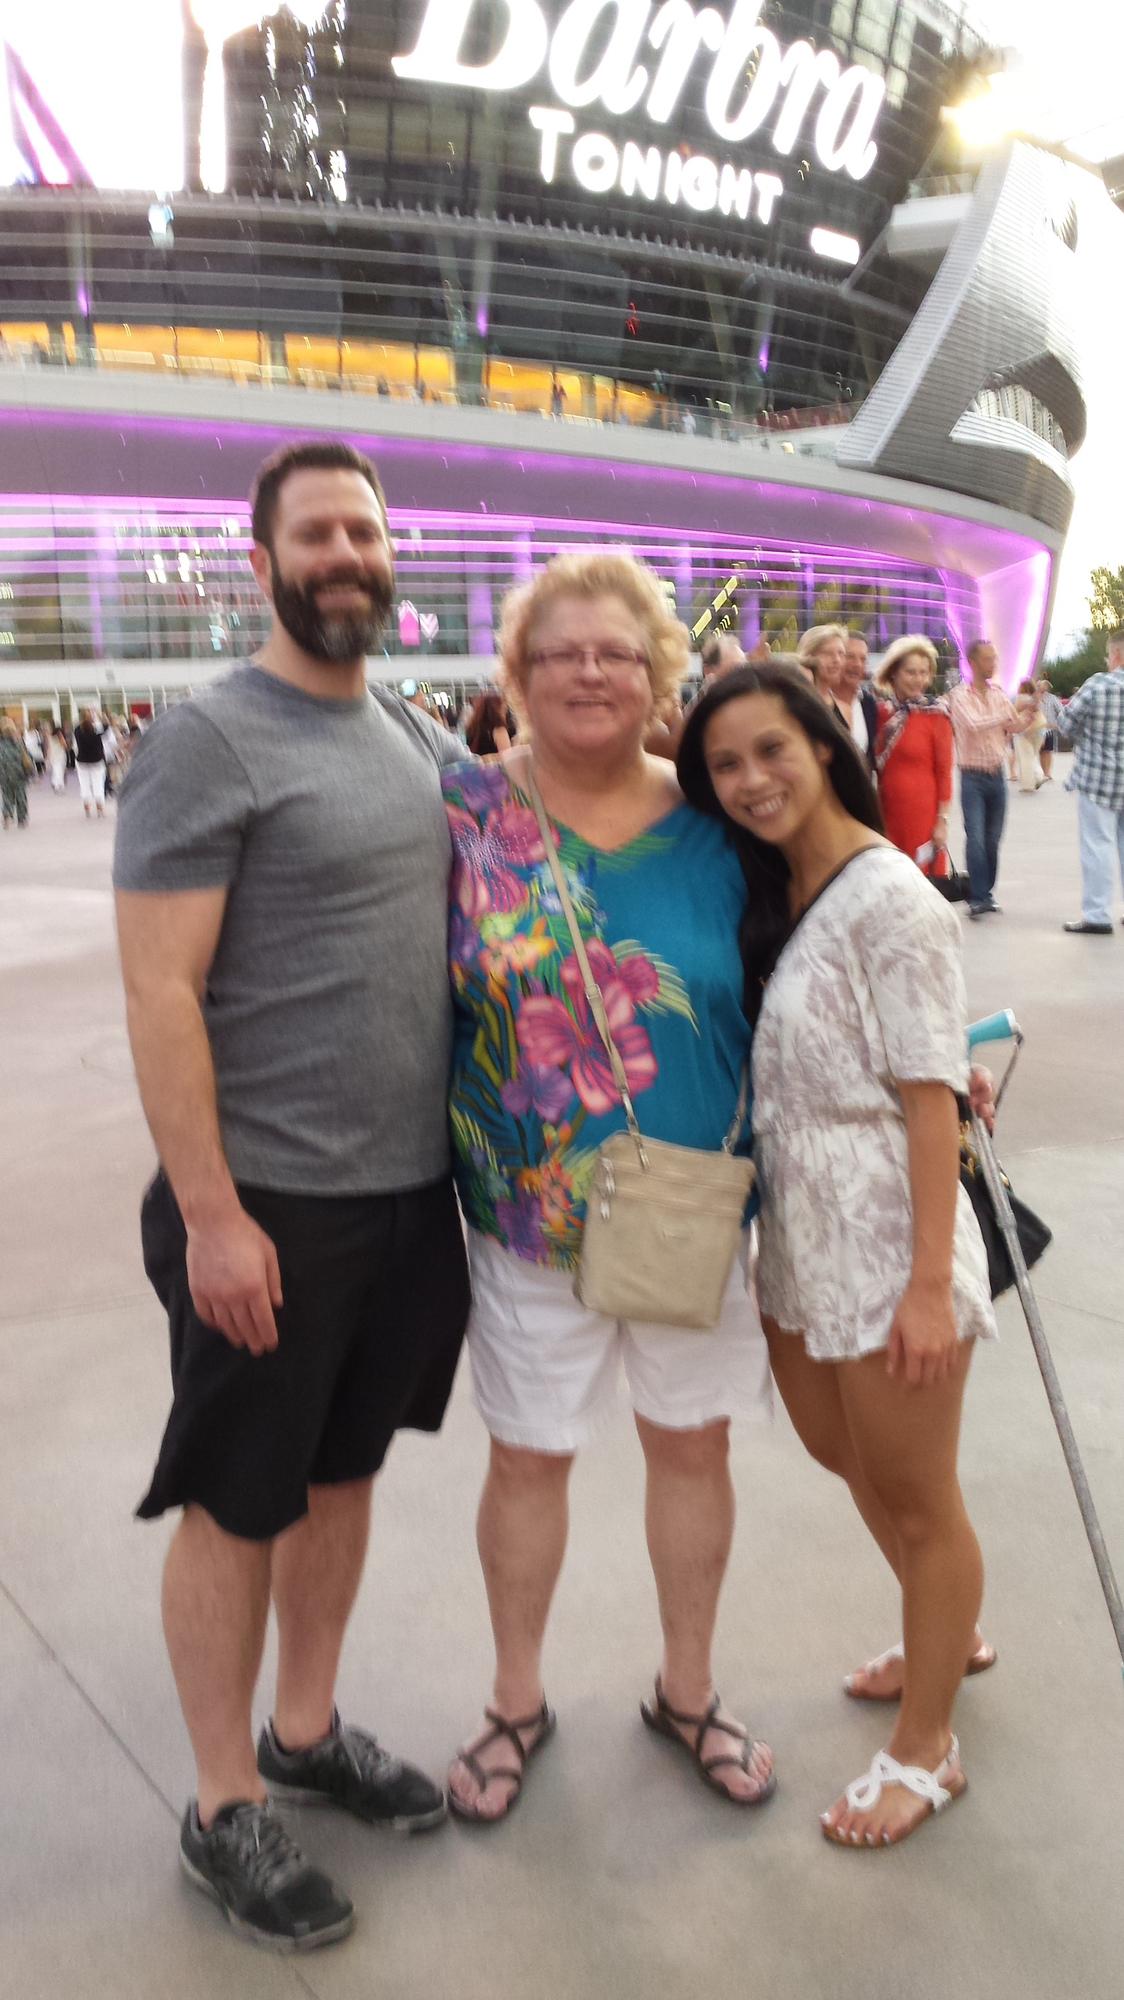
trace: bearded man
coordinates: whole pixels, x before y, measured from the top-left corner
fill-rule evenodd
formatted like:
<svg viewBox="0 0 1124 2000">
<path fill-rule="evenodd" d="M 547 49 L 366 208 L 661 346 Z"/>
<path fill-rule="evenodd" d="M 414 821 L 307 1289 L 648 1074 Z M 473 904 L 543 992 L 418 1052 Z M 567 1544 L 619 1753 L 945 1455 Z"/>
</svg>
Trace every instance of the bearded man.
<svg viewBox="0 0 1124 2000">
<path fill-rule="evenodd" d="M 145 1268 L 170 1320 L 173 1404 L 142 1518 L 182 1509 L 163 1575 L 164 1633 L 198 1772 L 180 1836 L 182 1866 L 243 1935 L 279 1950 L 303 1950 L 344 1936 L 354 1921 L 349 1898 L 303 1858 L 266 1795 L 329 1804 L 407 1833 L 442 1822 L 442 1790 L 339 1717 L 333 1698 L 341 1646 L 364 1566 L 373 1482 L 398 1428 L 440 1428 L 469 1305 L 464 1253 L 450 1177 L 445 1101 L 451 1027 L 445 945 L 449 840 L 440 789 L 441 766 L 464 757 L 458 741 L 394 695 L 366 689 L 365 660 L 393 606 L 394 572 L 385 501 L 371 461 L 331 440 L 289 447 L 265 463 L 254 486 L 251 568 L 274 613 L 268 638 L 257 656 L 160 718 L 137 745 L 121 798 L 115 865 L 119 937 L 134 1065 L 160 1165 L 141 1209 Z M 250 1720 L 271 1595 L 279 1629 L 278 1679 L 272 1716 L 255 1747 Z"/>
</svg>

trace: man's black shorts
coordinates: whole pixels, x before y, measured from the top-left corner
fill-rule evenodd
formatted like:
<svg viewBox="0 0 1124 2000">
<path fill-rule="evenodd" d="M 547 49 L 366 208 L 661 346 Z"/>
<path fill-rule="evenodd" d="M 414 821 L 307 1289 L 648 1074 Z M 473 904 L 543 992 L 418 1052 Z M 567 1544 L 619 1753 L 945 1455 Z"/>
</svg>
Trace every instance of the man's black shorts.
<svg viewBox="0 0 1124 2000">
<path fill-rule="evenodd" d="M 186 1280 L 186 1230 L 167 1178 L 159 1172 L 143 1198 L 141 1222 L 145 1270 L 169 1317 L 174 1400 L 151 1487 L 137 1511 L 143 1519 L 195 1502 L 229 1533 L 252 1540 L 270 1540 L 307 1513 L 309 1487 L 368 1478 L 378 1471 L 397 1429 L 439 1430 L 449 1398 L 468 1312 L 469 1287 L 462 1231 L 451 1180 L 399 1194 L 317 1197 L 240 1186 L 241 1204 L 276 1245 L 284 1303 L 277 1313 L 278 1349 L 255 1358 L 199 1319 Z"/>
</svg>

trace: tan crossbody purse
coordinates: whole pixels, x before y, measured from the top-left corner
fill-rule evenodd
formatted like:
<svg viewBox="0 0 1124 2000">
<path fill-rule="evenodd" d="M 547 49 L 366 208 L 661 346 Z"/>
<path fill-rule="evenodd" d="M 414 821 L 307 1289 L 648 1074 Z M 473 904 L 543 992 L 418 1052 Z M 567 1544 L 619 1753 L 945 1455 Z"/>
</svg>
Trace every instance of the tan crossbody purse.
<svg viewBox="0 0 1124 2000">
<path fill-rule="evenodd" d="M 743 1127 L 748 1099 L 748 1068 L 744 1071 L 734 1120 L 720 1150 L 711 1152 L 643 1138 L 622 1061 L 611 1034 L 601 991 L 594 978 L 555 844 L 553 831 L 534 777 L 528 771 L 524 780 L 537 818 L 594 1021 L 604 1044 L 627 1121 L 627 1131 L 610 1136 L 600 1147 L 588 1203 L 576 1293 L 585 1306 L 613 1317 L 705 1330 L 715 1328 L 741 1237 L 744 1209 L 755 1177 L 754 1164 L 732 1152 Z"/>
</svg>

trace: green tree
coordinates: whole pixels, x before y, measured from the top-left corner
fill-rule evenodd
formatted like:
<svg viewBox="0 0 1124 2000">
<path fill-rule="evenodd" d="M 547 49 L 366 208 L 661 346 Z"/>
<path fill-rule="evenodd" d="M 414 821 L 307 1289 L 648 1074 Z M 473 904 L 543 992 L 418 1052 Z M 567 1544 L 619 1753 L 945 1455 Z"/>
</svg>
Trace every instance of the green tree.
<svg viewBox="0 0 1124 2000">
<path fill-rule="evenodd" d="M 1103 567 L 1093 570 L 1091 578 L 1091 594 L 1088 600 L 1091 616 L 1091 625 L 1094 631 L 1112 631 L 1124 626 L 1124 566 L 1114 571 Z"/>
<path fill-rule="evenodd" d="M 1064 698 L 1071 696 L 1091 675 L 1105 671 L 1106 664 L 1104 634 L 1094 631 L 1086 634 L 1080 645 L 1071 653 L 1047 662 L 1045 669 L 1055 693 Z"/>
</svg>

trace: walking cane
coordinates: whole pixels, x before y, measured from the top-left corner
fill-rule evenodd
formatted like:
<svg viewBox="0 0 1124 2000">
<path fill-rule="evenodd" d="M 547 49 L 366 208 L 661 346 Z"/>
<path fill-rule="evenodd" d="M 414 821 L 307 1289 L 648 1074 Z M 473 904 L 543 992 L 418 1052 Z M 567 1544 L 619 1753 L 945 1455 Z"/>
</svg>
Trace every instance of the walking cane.
<svg viewBox="0 0 1124 2000">
<path fill-rule="evenodd" d="M 1124 1606 L 1036 1299 L 1031 1284 L 1005 1182 L 988 1131 L 978 1116 L 972 1115 L 972 1135 L 985 1184 L 1010 1261 L 1014 1279 L 1111 1621 L 1124 1671 Z M 1011 1041 L 1015 1048 L 996 1097 L 997 1110 L 1011 1077 L 1025 1038 L 1012 1011 L 1005 1010 L 970 1026 L 967 1037 L 972 1051 L 990 1042 Z"/>
</svg>

